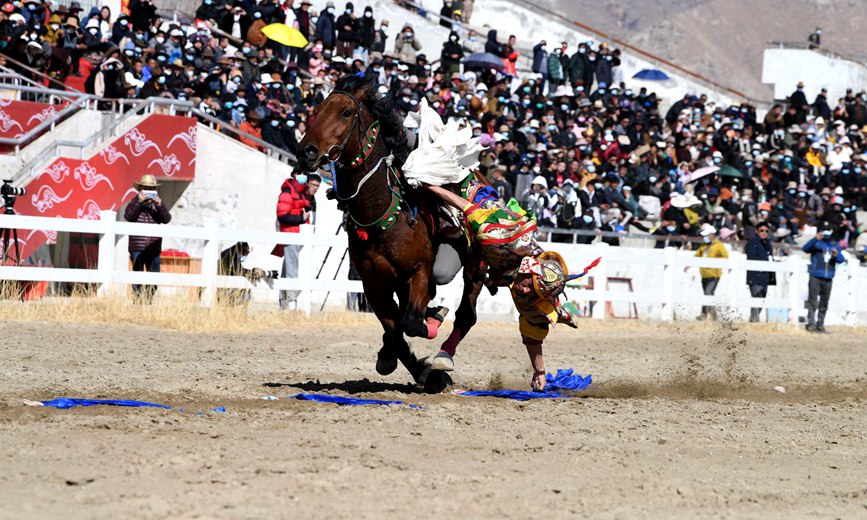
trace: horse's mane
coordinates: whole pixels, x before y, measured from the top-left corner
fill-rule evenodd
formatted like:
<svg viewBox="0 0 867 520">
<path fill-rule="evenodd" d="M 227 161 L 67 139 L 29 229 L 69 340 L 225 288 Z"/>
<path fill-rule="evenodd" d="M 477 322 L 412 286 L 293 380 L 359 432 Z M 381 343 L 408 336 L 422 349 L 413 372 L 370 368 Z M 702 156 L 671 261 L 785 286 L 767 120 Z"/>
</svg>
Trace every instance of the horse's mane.
<svg viewBox="0 0 867 520">
<path fill-rule="evenodd" d="M 375 74 L 369 74 L 363 75 L 349 74 L 340 79 L 335 85 L 335 90 L 340 90 L 351 93 L 363 91 L 364 104 L 374 120 L 378 120 L 380 124 L 380 137 L 395 158 L 394 165 L 399 168 L 404 164 L 410 152 L 402 119 L 394 106 L 391 97 L 379 94 Z"/>
</svg>

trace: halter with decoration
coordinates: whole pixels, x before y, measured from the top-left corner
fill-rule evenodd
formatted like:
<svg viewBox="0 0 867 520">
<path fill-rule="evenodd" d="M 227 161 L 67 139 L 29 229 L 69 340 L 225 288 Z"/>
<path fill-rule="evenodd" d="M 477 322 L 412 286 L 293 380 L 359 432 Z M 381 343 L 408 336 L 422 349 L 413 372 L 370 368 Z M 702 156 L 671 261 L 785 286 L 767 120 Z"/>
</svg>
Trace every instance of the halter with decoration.
<svg viewBox="0 0 867 520">
<path fill-rule="evenodd" d="M 336 167 L 353 132 L 358 128 L 359 143 L 359 149 L 346 168 L 358 168 L 364 165 L 374 149 L 380 134 L 380 126 L 379 121 L 373 121 L 366 131 L 362 132 L 359 123 L 363 106 L 351 93 L 340 90 L 334 90 L 331 95 L 337 94 L 349 97 L 355 105 L 356 109 L 351 126 L 340 145 L 332 145 L 323 156 L 330 164 L 334 197 L 341 202 L 347 202 L 358 196 L 363 186 L 380 168 L 386 162 L 386 182 L 391 195 L 391 201 L 385 212 L 377 219 L 369 223 L 359 222 L 349 211 L 349 217 L 353 224 L 359 229 L 358 236 L 363 239 L 367 239 L 367 234 L 362 228 L 378 228 L 382 230 L 388 230 L 397 220 L 397 216 L 402 208 L 401 203 L 407 203 L 403 195 L 399 182 L 399 171 L 391 165 L 394 158 L 392 154 L 381 158 L 362 178 L 358 184 L 355 193 L 347 197 L 341 197 L 338 188 Z M 332 157 L 332 153 L 336 146 L 337 152 L 336 157 Z M 411 218 L 415 219 L 416 207 Z"/>
</svg>

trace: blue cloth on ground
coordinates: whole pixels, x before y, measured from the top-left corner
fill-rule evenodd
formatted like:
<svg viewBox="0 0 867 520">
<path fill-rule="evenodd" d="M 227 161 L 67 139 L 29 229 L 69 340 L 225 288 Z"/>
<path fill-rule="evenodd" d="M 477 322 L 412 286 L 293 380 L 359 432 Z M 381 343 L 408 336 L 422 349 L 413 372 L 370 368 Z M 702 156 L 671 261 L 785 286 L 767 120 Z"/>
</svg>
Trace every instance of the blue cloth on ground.
<svg viewBox="0 0 867 520">
<path fill-rule="evenodd" d="M 406 403 L 402 401 L 394 401 L 370 399 L 365 399 L 324 394 L 301 393 L 293 395 L 287 397 L 293 399 L 330 403 L 341 405 L 350 405 L 354 406 L 363 405 L 405 405 L 415 409 L 420 409 L 420 406 Z"/>
<path fill-rule="evenodd" d="M 572 369 L 559 369 L 556 375 L 546 374 L 546 388 L 543 392 L 530 391 L 508 390 L 474 391 L 468 391 L 462 392 L 458 395 L 465 396 L 474 396 L 506 398 L 521 401 L 525 401 L 533 399 L 568 398 L 573 395 L 560 393 L 556 390 L 580 391 L 588 388 L 592 382 L 592 376 L 590 375 L 583 377 L 579 374 L 574 374 Z"/>
<path fill-rule="evenodd" d="M 186 410 L 182 408 L 174 408 L 168 405 L 143 401 L 129 400 L 99 399 L 69 398 L 56 398 L 56 399 L 41 402 L 43 406 L 54 407 L 60 409 L 68 409 L 78 406 L 82 406 L 86 407 L 90 406 L 105 405 L 129 407 L 153 407 L 165 409 L 175 409 L 182 412 Z M 221 406 L 209 410 L 210 412 L 227 413 L 226 407 Z M 197 415 L 204 415 L 201 411 Z"/>
<path fill-rule="evenodd" d="M 154 407 L 166 409 L 171 409 L 172 407 L 167 405 L 142 401 L 126 400 L 98 399 L 66 398 L 58 398 L 48 401 L 42 401 L 43 406 L 48 406 L 60 409 L 67 409 L 79 406 L 86 406 L 107 405 L 133 407 Z"/>
</svg>

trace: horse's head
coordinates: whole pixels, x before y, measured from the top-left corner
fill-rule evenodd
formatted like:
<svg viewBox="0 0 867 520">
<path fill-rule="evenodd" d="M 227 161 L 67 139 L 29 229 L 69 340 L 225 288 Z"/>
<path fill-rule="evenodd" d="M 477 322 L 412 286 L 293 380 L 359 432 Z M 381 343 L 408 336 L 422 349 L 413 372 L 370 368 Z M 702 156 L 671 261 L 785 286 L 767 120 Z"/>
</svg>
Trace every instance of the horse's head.
<svg viewBox="0 0 867 520">
<path fill-rule="evenodd" d="M 357 153 L 366 130 L 373 120 L 368 107 L 376 102 L 376 83 L 373 76 L 362 77 L 351 75 L 341 79 L 327 98 L 314 109 L 315 120 L 298 146 L 298 160 L 302 169 L 311 171 L 332 160 L 340 166 L 346 166 Z"/>
</svg>

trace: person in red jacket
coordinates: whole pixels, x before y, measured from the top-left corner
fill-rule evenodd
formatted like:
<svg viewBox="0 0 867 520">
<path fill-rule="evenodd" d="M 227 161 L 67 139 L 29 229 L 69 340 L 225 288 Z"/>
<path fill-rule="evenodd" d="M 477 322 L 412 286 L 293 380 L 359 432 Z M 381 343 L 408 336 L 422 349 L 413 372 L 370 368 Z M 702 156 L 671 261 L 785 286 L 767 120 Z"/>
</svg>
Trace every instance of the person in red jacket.
<svg viewBox="0 0 867 520">
<path fill-rule="evenodd" d="M 300 232 L 300 225 L 311 223 L 311 216 L 316 210 L 315 194 L 318 190 L 321 183 L 321 177 L 316 174 L 307 174 L 296 169 L 293 178 L 287 178 L 282 185 L 276 209 L 278 228 L 280 232 L 296 233 Z M 300 250 L 302 246 L 291 244 L 283 246 L 283 268 L 280 277 L 287 278 L 298 278 L 298 259 Z M 284 310 L 289 309 L 291 303 L 295 303 L 300 292 L 296 290 L 281 291 L 280 298 L 280 308 Z"/>
<path fill-rule="evenodd" d="M 153 175 L 145 174 L 134 186 L 138 193 L 129 203 L 124 214 L 125 221 L 155 224 L 168 224 L 171 220 L 171 214 L 160 198 L 157 189 L 160 185 Z M 130 235 L 128 248 L 134 271 L 159 272 L 162 241 L 161 237 L 134 236 Z M 150 304 L 156 291 L 156 286 L 133 284 L 134 302 Z"/>
</svg>

